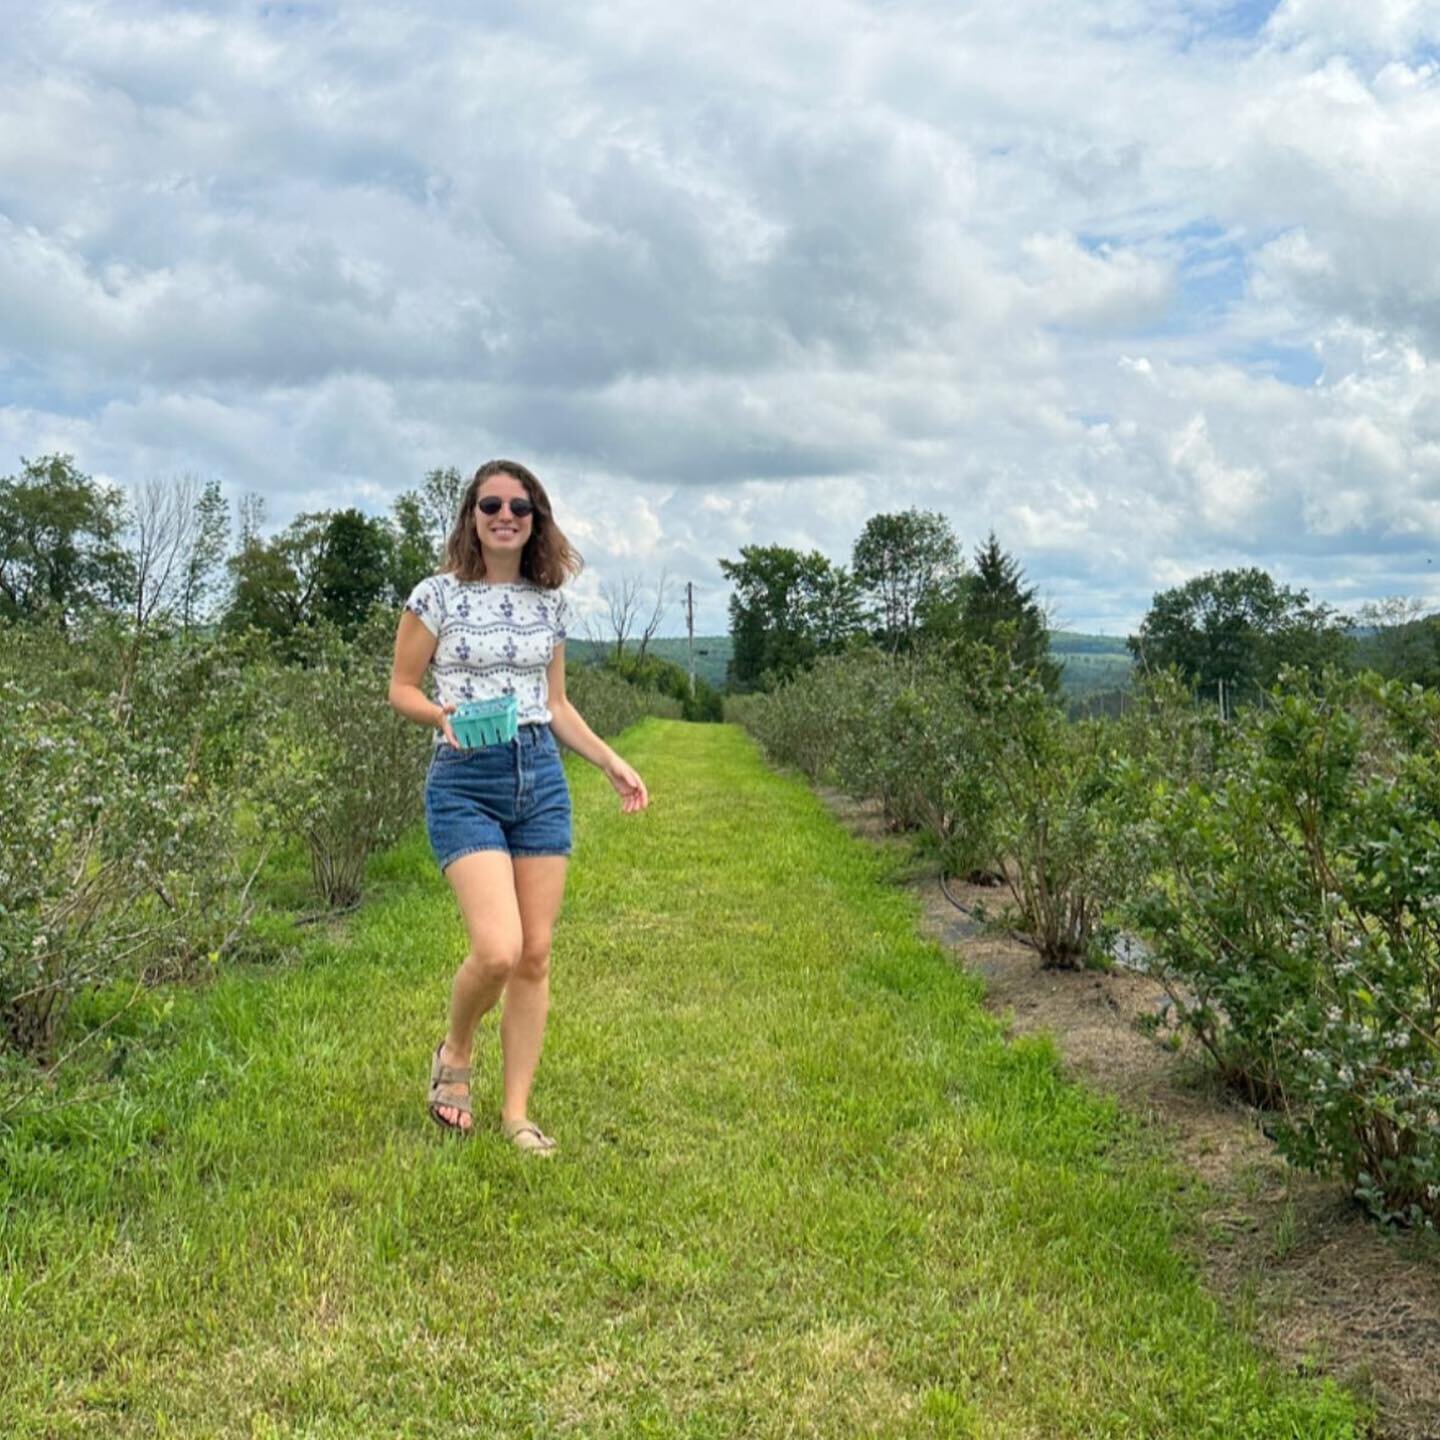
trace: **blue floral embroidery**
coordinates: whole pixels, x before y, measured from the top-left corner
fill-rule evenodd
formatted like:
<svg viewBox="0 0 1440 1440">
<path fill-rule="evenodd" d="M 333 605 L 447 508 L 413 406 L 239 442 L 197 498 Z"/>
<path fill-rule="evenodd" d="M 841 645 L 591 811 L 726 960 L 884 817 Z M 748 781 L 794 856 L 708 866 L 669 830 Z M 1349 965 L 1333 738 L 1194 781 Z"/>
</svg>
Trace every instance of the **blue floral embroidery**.
<svg viewBox="0 0 1440 1440">
<path fill-rule="evenodd" d="M 517 649 L 513 637 L 507 637 L 503 648 L 503 652 L 507 661 L 514 661 L 517 653 Z"/>
<path fill-rule="evenodd" d="M 455 652 L 458 659 L 462 662 L 468 662 L 471 656 L 471 652 L 467 641 L 462 638 L 457 645 Z"/>
<path fill-rule="evenodd" d="M 513 618 L 513 604 L 509 596 L 505 595 L 501 599 L 499 606 L 501 612 L 507 622 Z"/>
</svg>

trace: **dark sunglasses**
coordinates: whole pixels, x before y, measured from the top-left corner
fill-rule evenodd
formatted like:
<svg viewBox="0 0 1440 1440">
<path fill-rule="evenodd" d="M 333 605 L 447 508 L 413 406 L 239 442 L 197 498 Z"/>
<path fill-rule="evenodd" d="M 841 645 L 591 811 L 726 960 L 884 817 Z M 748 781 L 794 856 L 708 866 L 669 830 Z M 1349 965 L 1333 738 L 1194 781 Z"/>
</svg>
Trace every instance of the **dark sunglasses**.
<svg viewBox="0 0 1440 1440">
<path fill-rule="evenodd" d="M 507 502 L 499 496 L 486 496 L 476 501 L 476 508 L 487 517 L 498 515 Z M 511 515 L 518 519 L 530 516 L 536 508 L 530 499 L 522 497 L 508 500 Z"/>
</svg>

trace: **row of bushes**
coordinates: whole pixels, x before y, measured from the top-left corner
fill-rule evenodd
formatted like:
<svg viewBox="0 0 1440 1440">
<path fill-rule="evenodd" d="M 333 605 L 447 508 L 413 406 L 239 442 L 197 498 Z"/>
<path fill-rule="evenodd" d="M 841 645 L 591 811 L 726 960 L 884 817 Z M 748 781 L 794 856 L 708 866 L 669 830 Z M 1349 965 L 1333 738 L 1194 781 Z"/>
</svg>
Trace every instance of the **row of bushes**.
<svg viewBox="0 0 1440 1440">
<path fill-rule="evenodd" d="M 1224 1077 L 1255 1102 L 1274 1108 L 1280 1144 L 1296 1163 L 1341 1174 L 1375 1215 L 1432 1225 L 1440 1221 L 1440 695 L 1371 676 L 1289 674 L 1265 702 L 1224 722 L 1170 677 L 1152 680 L 1118 719 L 1070 722 L 1031 677 L 985 646 L 954 646 L 898 659 L 867 651 L 830 659 L 782 690 L 731 701 L 730 715 L 751 729 L 775 758 L 860 797 L 876 797 L 895 826 L 915 828 L 950 873 L 995 876 L 1010 895 L 1008 921 L 1030 935 L 1048 965 L 1107 961 L 1119 930 L 1139 938 L 1181 1024 L 1203 1044 Z"/>
<path fill-rule="evenodd" d="M 304 852 L 315 897 L 325 910 L 341 910 L 359 901 L 367 859 L 418 819 L 431 735 L 397 716 L 386 701 L 395 616 L 379 610 L 351 642 L 326 629 L 304 636 L 303 663 L 288 663 L 264 637 L 137 637 L 120 622 L 103 617 L 70 632 L 18 625 L 0 631 L 0 776 L 0 1065 L 53 1063 L 86 1036 L 65 1033 L 65 1019 L 77 995 L 119 983 L 188 979 L 231 958 L 267 951 L 269 929 L 255 924 L 272 855 L 287 844 Z M 597 733 L 614 734 L 647 713 L 679 713 L 679 704 L 584 666 L 568 676 L 570 694 Z"/>
</svg>

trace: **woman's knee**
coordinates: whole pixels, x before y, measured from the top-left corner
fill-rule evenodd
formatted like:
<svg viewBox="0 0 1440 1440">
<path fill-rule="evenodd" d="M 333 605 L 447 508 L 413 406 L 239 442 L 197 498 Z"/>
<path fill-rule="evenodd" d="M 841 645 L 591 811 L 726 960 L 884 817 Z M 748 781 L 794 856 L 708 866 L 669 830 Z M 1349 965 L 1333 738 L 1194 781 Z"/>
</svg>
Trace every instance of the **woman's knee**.
<svg viewBox="0 0 1440 1440">
<path fill-rule="evenodd" d="M 507 981 L 521 961 L 522 949 L 518 943 L 491 944 L 473 947 L 465 962 L 465 966 L 479 981 L 491 983 Z"/>
<path fill-rule="evenodd" d="M 523 979 L 533 981 L 545 978 L 549 972 L 551 945 L 551 937 L 547 935 L 534 937 L 528 936 L 524 940 L 515 973 Z"/>
</svg>

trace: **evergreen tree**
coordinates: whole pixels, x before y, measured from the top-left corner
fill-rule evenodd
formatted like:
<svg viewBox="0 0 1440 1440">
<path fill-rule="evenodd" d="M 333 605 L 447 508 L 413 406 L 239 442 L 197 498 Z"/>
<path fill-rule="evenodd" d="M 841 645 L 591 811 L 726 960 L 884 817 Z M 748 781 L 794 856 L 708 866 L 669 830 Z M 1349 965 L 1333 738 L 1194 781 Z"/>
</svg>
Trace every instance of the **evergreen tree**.
<svg viewBox="0 0 1440 1440">
<path fill-rule="evenodd" d="M 1058 691 L 1062 666 L 1049 654 L 1049 629 L 1034 587 L 1024 586 L 1024 574 L 1017 561 L 1002 550 L 992 530 L 985 544 L 976 550 L 974 574 L 965 589 L 960 628 L 968 637 L 1008 651 L 1016 662 L 1035 673 L 1050 692 Z"/>
</svg>

